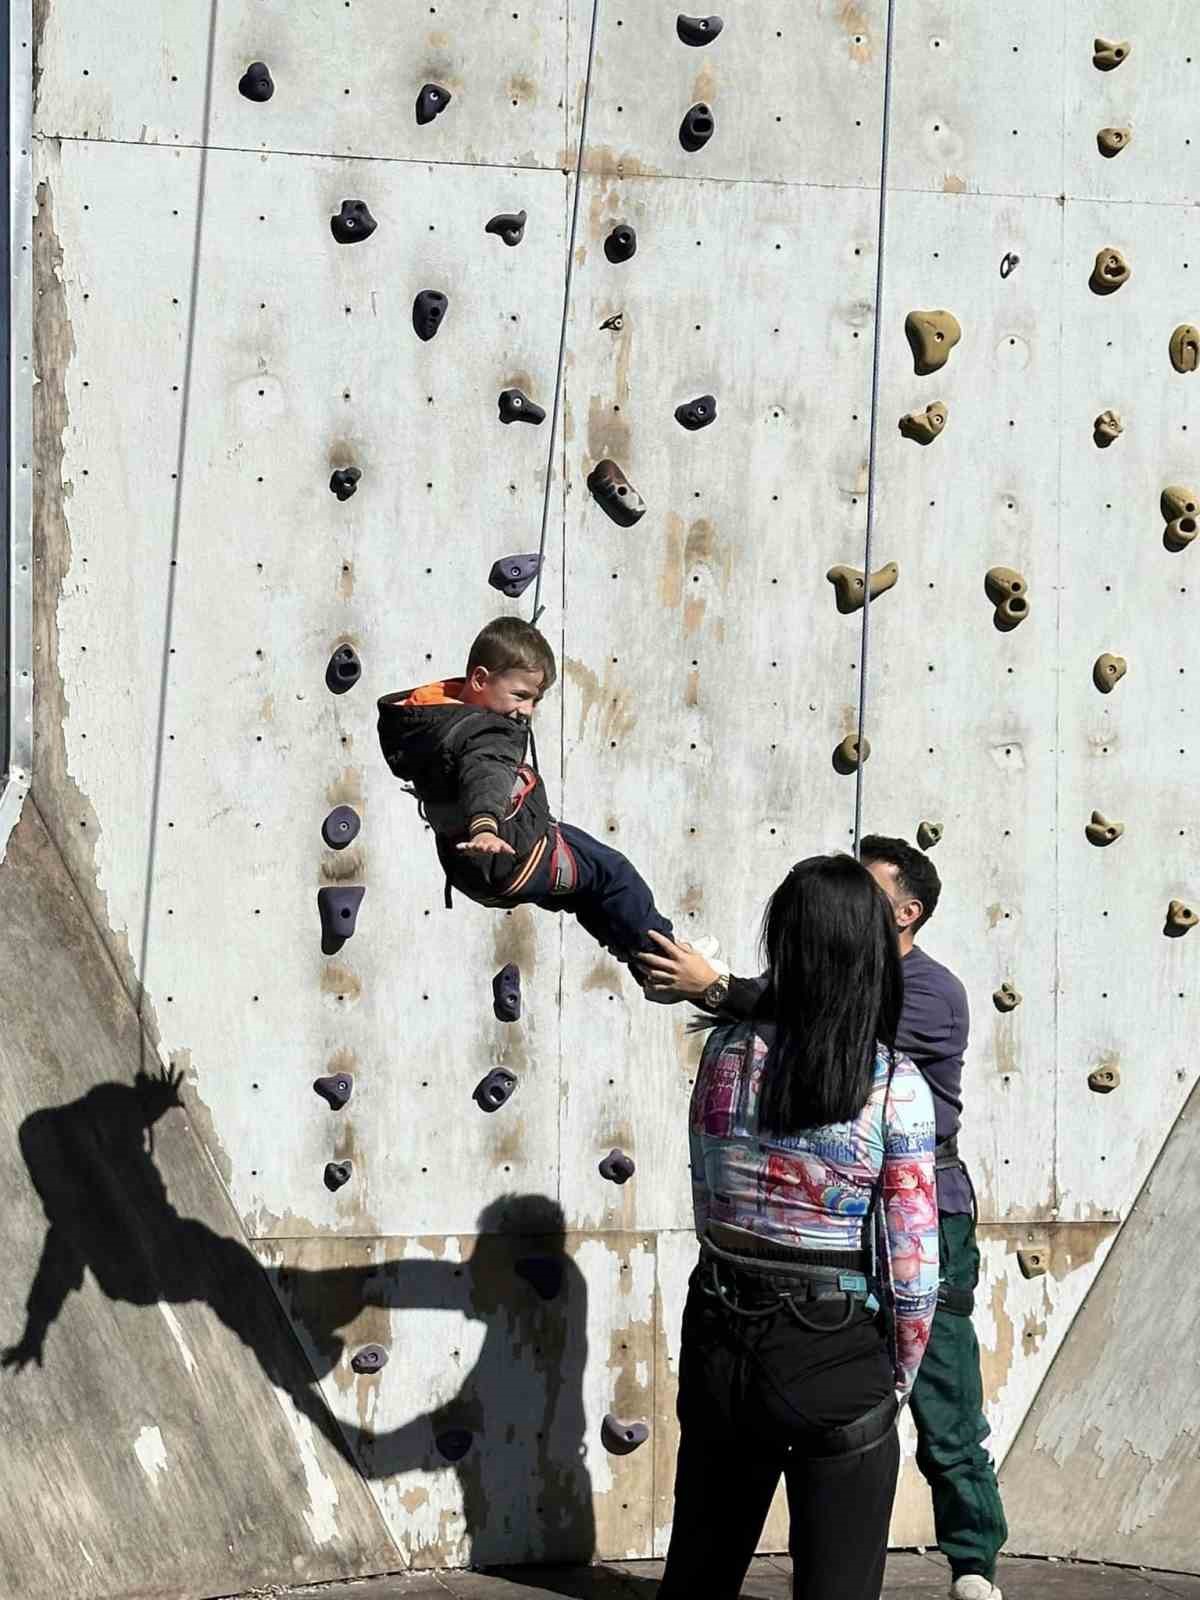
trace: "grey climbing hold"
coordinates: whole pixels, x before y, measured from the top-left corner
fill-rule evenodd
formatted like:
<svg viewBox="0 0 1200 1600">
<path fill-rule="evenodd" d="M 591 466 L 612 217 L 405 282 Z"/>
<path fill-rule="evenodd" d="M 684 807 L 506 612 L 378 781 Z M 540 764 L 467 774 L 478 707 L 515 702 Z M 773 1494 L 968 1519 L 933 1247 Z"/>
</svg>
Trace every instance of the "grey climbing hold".
<svg viewBox="0 0 1200 1600">
<path fill-rule="evenodd" d="M 537 553 L 527 553 L 500 558 L 494 563 L 488 578 L 489 585 L 510 598 L 519 598 L 537 577 L 542 565 L 542 556 Z"/>
<path fill-rule="evenodd" d="M 1016 1009 L 1022 1002 L 1023 997 L 1010 982 L 1005 982 L 992 994 L 993 1002 L 996 1009 L 1002 1013 L 1007 1013 Z"/>
<path fill-rule="evenodd" d="M 352 1096 L 354 1084 L 353 1075 L 346 1073 L 339 1073 L 320 1077 L 313 1082 L 313 1089 L 329 1106 L 331 1110 L 343 1109 Z"/>
<path fill-rule="evenodd" d="M 340 502 L 344 502 L 354 495 L 362 475 L 361 469 L 354 467 L 334 469 L 328 485 Z"/>
<path fill-rule="evenodd" d="M 674 413 L 676 421 L 688 431 L 698 431 L 709 426 L 716 419 L 717 409 L 715 397 L 711 395 L 702 395 L 677 407 Z"/>
<path fill-rule="evenodd" d="M 1182 937 L 1200 921 L 1200 912 L 1178 899 L 1174 899 L 1170 902 L 1163 932 L 1169 937 Z"/>
<path fill-rule="evenodd" d="M 419 92 L 416 102 L 416 120 L 419 125 L 427 125 L 443 112 L 452 99 L 452 93 L 443 86 L 432 83 L 426 83 Z"/>
<path fill-rule="evenodd" d="M 985 576 L 985 591 L 995 610 L 994 618 L 995 626 L 1001 631 L 1011 631 L 1025 619 L 1029 611 L 1027 585 L 1019 572 L 1005 567 L 994 567 Z"/>
<path fill-rule="evenodd" d="M 358 912 L 365 893 L 365 886 L 340 885 L 335 887 L 324 887 L 318 890 L 317 897 L 322 930 L 322 952 L 328 955 L 335 954 L 355 932 Z"/>
<path fill-rule="evenodd" d="M 637 234 L 633 226 L 625 223 L 619 223 L 610 231 L 604 242 L 604 252 L 608 261 L 613 264 L 623 263 L 631 259 L 637 252 Z"/>
<path fill-rule="evenodd" d="M 439 1432 L 435 1437 L 435 1444 L 440 1454 L 449 1462 L 457 1462 L 466 1455 L 473 1441 L 472 1431 L 461 1428 L 452 1428 Z"/>
<path fill-rule="evenodd" d="M 1049 1256 L 1049 1251 L 1041 1248 L 1034 1248 L 1025 1250 L 1017 1250 L 1018 1265 L 1023 1276 L 1027 1279 L 1032 1279 L 1046 1274 L 1048 1268 Z"/>
<path fill-rule="evenodd" d="M 683 43 L 692 47 L 701 47 L 711 43 L 723 31 L 724 21 L 719 15 L 703 17 L 690 16 L 682 13 L 677 16 L 676 28 L 678 36 Z"/>
<path fill-rule="evenodd" d="M 837 610 L 844 615 L 852 614 L 864 606 L 866 598 L 866 579 L 862 570 L 843 565 L 830 568 L 826 575 L 828 581 L 834 586 Z M 898 564 L 893 561 L 871 575 L 870 588 L 870 600 L 874 600 L 894 587 L 898 579 Z"/>
<path fill-rule="evenodd" d="M 1093 64 L 1100 71 L 1110 71 L 1116 69 L 1127 59 L 1131 49 L 1130 41 L 1113 41 L 1098 35 L 1094 40 Z"/>
<path fill-rule="evenodd" d="M 368 1344 L 360 1349 L 352 1356 L 350 1364 L 354 1372 L 360 1375 L 372 1375 L 379 1372 L 387 1365 L 389 1358 L 387 1350 L 378 1344 Z"/>
<path fill-rule="evenodd" d="M 1100 130 L 1097 136 L 1097 143 L 1101 155 L 1108 159 L 1115 157 L 1125 150 L 1133 137 L 1131 128 L 1107 127 Z"/>
<path fill-rule="evenodd" d="M 1089 1073 L 1087 1080 L 1089 1089 L 1096 1093 L 1103 1094 L 1111 1093 L 1119 1086 L 1121 1079 L 1119 1067 L 1114 1063 L 1104 1063 Z"/>
<path fill-rule="evenodd" d="M 1110 409 L 1098 415 L 1093 423 L 1093 439 L 1098 448 L 1108 448 L 1124 431 L 1122 418 L 1115 412 Z"/>
<path fill-rule="evenodd" d="M 256 61 L 249 64 L 238 84 L 239 93 L 252 102 L 265 103 L 271 99 L 276 89 L 268 67 L 264 62 Z"/>
<path fill-rule="evenodd" d="M 715 123 L 712 111 L 707 104 L 701 102 L 690 107 L 682 120 L 679 131 L 680 142 L 685 151 L 695 153 L 705 146 L 712 136 L 715 129 Z"/>
<path fill-rule="evenodd" d="M 324 1184 L 331 1192 L 335 1192 L 350 1181 L 352 1174 L 352 1162 L 348 1161 L 326 1163 L 324 1171 Z"/>
<path fill-rule="evenodd" d="M 943 432 L 948 416 L 948 409 L 945 402 L 932 402 L 923 412 L 909 413 L 900 419 L 899 430 L 904 437 L 925 446 L 930 444 Z"/>
<path fill-rule="evenodd" d="M 494 1068 L 477 1084 L 473 1092 L 473 1097 L 481 1110 L 488 1113 L 493 1113 L 506 1103 L 518 1086 L 518 1079 L 504 1068 Z"/>
<path fill-rule="evenodd" d="M 1085 826 L 1085 835 L 1090 843 L 1100 849 L 1109 846 L 1122 836 L 1125 830 L 1124 824 L 1109 821 L 1101 812 L 1093 811 L 1090 822 Z"/>
<path fill-rule="evenodd" d="M 376 230 L 377 224 L 364 201 L 343 200 L 339 213 L 331 216 L 330 225 L 333 236 L 338 243 L 350 244 L 367 239 Z"/>
<path fill-rule="evenodd" d="M 545 410 L 530 399 L 518 388 L 508 388 L 501 392 L 498 401 L 499 418 L 502 423 L 509 424 L 519 421 L 539 426 L 545 419 Z"/>
<path fill-rule="evenodd" d="M 1170 360 L 1175 371 L 1182 374 L 1194 372 L 1200 364 L 1200 331 L 1194 325 L 1184 324 L 1176 328 L 1172 333 L 1169 345 Z"/>
<path fill-rule="evenodd" d="M 1192 488 L 1182 485 L 1168 485 L 1162 492 L 1160 499 L 1160 508 L 1163 519 L 1169 523 L 1180 518 L 1196 516 L 1200 510 L 1200 495 Z"/>
<path fill-rule="evenodd" d="M 840 775 L 851 775 L 870 757 L 871 751 L 870 741 L 864 738 L 861 743 L 856 735 L 851 734 L 846 736 L 835 749 L 833 756 L 833 766 Z"/>
<path fill-rule="evenodd" d="M 587 485 L 592 495 L 613 521 L 624 527 L 633 526 L 645 514 L 646 506 L 641 496 L 632 486 L 616 463 L 608 459 L 601 459 L 592 470 L 587 479 Z"/>
<path fill-rule="evenodd" d="M 491 218 L 485 226 L 485 232 L 500 237 L 506 246 L 515 247 L 522 242 L 528 213 L 522 209 L 518 214 L 499 214 Z"/>
<path fill-rule="evenodd" d="M 1164 532 L 1164 544 L 1167 549 L 1177 553 L 1185 549 L 1196 537 L 1200 525 L 1195 517 L 1185 516 L 1174 520 L 1168 524 Z"/>
<path fill-rule="evenodd" d="M 942 369 L 948 360 L 951 352 L 961 339 L 961 326 L 952 313 L 941 309 L 928 311 L 911 311 L 905 319 L 905 333 L 914 357 L 914 369 L 917 375 L 929 375 Z"/>
<path fill-rule="evenodd" d="M 931 821 L 922 821 L 919 825 L 917 832 L 917 843 L 920 850 L 927 851 L 936 846 L 942 839 L 944 830 L 943 824 Z"/>
<path fill-rule="evenodd" d="M 360 680 L 362 669 L 361 662 L 353 646 L 345 643 L 334 651 L 327 665 L 325 681 L 327 686 L 332 693 L 339 695 L 346 693 Z"/>
<path fill-rule="evenodd" d="M 361 820 L 356 810 L 348 805 L 339 805 L 328 814 L 322 823 L 322 836 L 325 842 L 331 849 L 340 850 L 349 845 L 358 834 L 361 824 Z"/>
<path fill-rule="evenodd" d="M 514 963 L 508 963 L 494 976 L 492 984 L 494 1016 L 501 1022 L 515 1022 L 520 1019 L 522 1012 L 521 988 L 519 967 Z"/>
<path fill-rule="evenodd" d="M 1127 283 L 1131 275 L 1131 269 L 1120 251 L 1106 246 L 1097 253 L 1089 283 L 1093 292 L 1099 295 L 1108 295 L 1114 293 Z"/>
<path fill-rule="evenodd" d="M 634 1175 L 636 1168 L 633 1159 L 618 1148 L 614 1148 L 599 1164 L 598 1169 L 601 1176 L 608 1181 L 622 1186 Z"/>
<path fill-rule="evenodd" d="M 1097 689 L 1102 693 L 1108 694 L 1126 674 L 1127 664 L 1125 658 L 1106 652 L 1098 657 L 1093 668 L 1093 681 Z"/>
<path fill-rule="evenodd" d="M 564 1261 L 562 1255 L 552 1256 L 543 1255 L 520 1258 L 515 1263 L 515 1272 L 531 1285 L 542 1299 L 548 1301 L 557 1297 L 562 1290 L 565 1274 Z"/>
<path fill-rule="evenodd" d="M 630 1454 L 649 1438 L 649 1429 L 645 1423 L 626 1421 L 610 1413 L 603 1418 L 601 1430 L 601 1438 L 605 1449 L 612 1454 L 622 1456 Z"/>
<path fill-rule="evenodd" d="M 448 308 L 448 297 L 442 292 L 427 289 L 419 292 L 414 299 L 412 319 L 415 332 L 421 340 L 427 342 L 435 337 L 442 323 Z"/>
</svg>

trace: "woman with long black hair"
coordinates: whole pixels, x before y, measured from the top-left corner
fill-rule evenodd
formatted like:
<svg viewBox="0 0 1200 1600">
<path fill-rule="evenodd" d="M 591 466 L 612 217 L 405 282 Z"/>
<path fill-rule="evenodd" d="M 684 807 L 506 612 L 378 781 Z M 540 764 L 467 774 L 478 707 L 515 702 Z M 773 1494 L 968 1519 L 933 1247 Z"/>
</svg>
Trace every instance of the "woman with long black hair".
<svg viewBox="0 0 1200 1600">
<path fill-rule="evenodd" d="M 865 867 L 848 855 L 810 857 L 793 868 L 770 900 L 762 928 L 767 982 L 757 1013 L 750 1021 L 713 1028 L 703 1053 L 691 1102 L 690 1133 L 695 1222 L 701 1248 L 684 1311 L 677 1406 L 680 1425 L 673 1528 L 661 1593 L 663 1600 L 736 1600 L 781 1474 L 788 1490 L 794 1600 L 879 1600 L 900 1455 L 895 1420 L 913 1385 L 936 1307 L 938 1256 L 933 1097 L 916 1067 L 893 1049 L 903 997 L 903 977 L 891 904 Z"/>
</svg>

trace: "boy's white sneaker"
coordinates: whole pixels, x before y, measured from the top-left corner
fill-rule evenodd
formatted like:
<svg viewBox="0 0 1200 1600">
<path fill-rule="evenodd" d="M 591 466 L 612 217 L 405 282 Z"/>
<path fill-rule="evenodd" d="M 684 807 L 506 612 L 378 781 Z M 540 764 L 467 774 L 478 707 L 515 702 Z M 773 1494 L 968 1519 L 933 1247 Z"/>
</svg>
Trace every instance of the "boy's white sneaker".
<svg viewBox="0 0 1200 1600">
<path fill-rule="evenodd" d="M 732 971 L 720 956 L 720 945 L 718 940 L 711 936 L 700 936 L 690 940 L 678 942 L 687 944 L 704 958 L 718 973 L 724 975 L 728 974 Z M 652 1003 L 661 1004 L 676 1004 L 687 998 L 679 990 L 672 988 L 655 988 L 648 981 L 641 984 L 644 998 Z"/>
<path fill-rule="evenodd" d="M 983 1576 L 978 1574 L 967 1574 L 954 1581 L 950 1593 L 954 1600 L 1002 1600 L 1002 1591 Z"/>
</svg>

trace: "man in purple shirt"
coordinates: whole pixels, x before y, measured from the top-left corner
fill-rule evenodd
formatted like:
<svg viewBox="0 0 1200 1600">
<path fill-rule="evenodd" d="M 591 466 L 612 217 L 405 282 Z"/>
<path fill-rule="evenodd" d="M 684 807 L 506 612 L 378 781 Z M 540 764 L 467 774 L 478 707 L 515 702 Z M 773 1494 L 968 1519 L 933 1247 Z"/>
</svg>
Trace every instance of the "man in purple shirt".
<svg viewBox="0 0 1200 1600">
<path fill-rule="evenodd" d="M 893 904 L 903 965 L 905 999 L 895 1045 L 919 1067 L 933 1094 L 937 1135 L 937 1176 L 941 1278 L 937 1313 L 911 1399 L 918 1440 L 917 1462 L 931 1489 L 938 1545 L 950 1562 L 955 1600 L 1002 1600 L 994 1581 L 996 1560 L 1008 1531 L 991 1458 L 981 1444 L 991 1431 L 984 1415 L 979 1349 L 971 1318 L 979 1268 L 974 1189 L 956 1148 L 962 1110 L 961 1078 L 969 1025 L 967 996 L 961 981 L 914 944 L 915 935 L 934 913 L 942 886 L 930 858 L 903 840 L 870 834 L 860 841 L 860 858 Z M 644 962 L 667 987 L 724 1017 L 752 1015 L 763 1000 L 764 982 L 718 973 L 701 954 L 662 939 Z"/>
</svg>

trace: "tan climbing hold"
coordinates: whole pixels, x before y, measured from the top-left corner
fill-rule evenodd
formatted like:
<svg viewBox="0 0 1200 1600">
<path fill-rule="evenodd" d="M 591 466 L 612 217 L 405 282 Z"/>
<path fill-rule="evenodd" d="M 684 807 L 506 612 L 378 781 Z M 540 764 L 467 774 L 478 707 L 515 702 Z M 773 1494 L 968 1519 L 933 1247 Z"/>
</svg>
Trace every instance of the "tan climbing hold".
<svg viewBox="0 0 1200 1600">
<path fill-rule="evenodd" d="M 1127 147 L 1132 138 L 1132 128 L 1107 127 L 1100 130 L 1097 136 L 1097 141 L 1100 153 L 1107 158 L 1115 157 Z"/>
<path fill-rule="evenodd" d="M 1197 910 L 1185 903 L 1176 899 L 1170 902 L 1166 922 L 1166 930 L 1169 935 L 1181 936 L 1200 922 L 1200 914 Z"/>
<path fill-rule="evenodd" d="M 860 752 L 860 741 L 856 735 L 847 735 L 835 749 L 833 759 L 834 768 L 840 773 L 847 775 L 853 772 L 870 757 L 871 751 L 869 740 L 864 738 L 861 742 L 861 756 Z"/>
<path fill-rule="evenodd" d="M 1016 1009 L 1022 1002 L 1023 997 L 1010 982 L 1004 982 L 993 994 L 993 1002 L 997 1010 L 1002 1013 L 1010 1012 Z"/>
<path fill-rule="evenodd" d="M 830 568 L 826 576 L 834 586 L 838 612 L 845 614 L 850 614 L 862 608 L 865 602 L 865 578 L 862 570 L 843 565 Z M 870 596 L 872 602 L 896 585 L 898 577 L 898 564 L 893 561 L 871 575 Z"/>
<path fill-rule="evenodd" d="M 1049 1261 L 1049 1251 L 1043 1248 L 1032 1248 L 1017 1251 L 1018 1266 L 1023 1276 L 1028 1280 L 1045 1275 L 1048 1269 Z"/>
<path fill-rule="evenodd" d="M 1094 420 L 1094 442 L 1101 448 L 1106 448 L 1118 438 L 1124 430 L 1123 422 L 1119 414 L 1111 410 L 1106 410 Z"/>
<path fill-rule="evenodd" d="M 1100 71 L 1110 71 L 1120 66 L 1128 56 L 1131 50 L 1131 44 L 1128 40 L 1116 41 L 1098 36 L 1094 39 L 1093 65 Z"/>
<path fill-rule="evenodd" d="M 921 821 L 917 831 L 917 842 L 920 849 L 926 851 L 936 846 L 942 840 L 944 829 L 941 823 L 930 821 Z"/>
<path fill-rule="evenodd" d="M 929 445 L 943 431 L 948 415 L 948 407 L 941 401 L 931 403 L 923 412 L 905 414 L 900 420 L 899 428 L 903 436 L 923 445 Z"/>
<path fill-rule="evenodd" d="M 1131 275 L 1131 269 L 1120 251 L 1110 247 L 1106 247 L 1099 251 L 1096 257 L 1090 282 L 1090 286 L 1095 293 L 1103 295 L 1114 293 L 1128 281 Z"/>
<path fill-rule="evenodd" d="M 1096 1093 L 1103 1094 L 1109 1094 L 1119 1086 L 1121 1079 L 1120 1071 L 1118 1065 L 1106 1063 L 1094 1069 L 1088 1076 L 1087 1082 L 1089 1089 Z"/>
<path fill-rule="evenodd" d="M 1124 824 L 1110 821 L 1098 811 L 1093 811 L 1090 823 L 1085 826 L 1086 837 L 1094 846 L 1103 847 L 1110 845 L 1122 836 L 1125 830 Z"/>
<path fill-rule="evenodd" d="M 1096 687 L 1101 693 L 1109 693 L 1126 674 L 1127 664 L 1125 658 L 1106 652 L 1097 658 L 1093 668 L 1093 680 Z"/>
<path fill-rule="evenodd" d="M 913 311 L 908 314 L 905 324 L 905 333 L 913 353 L 915 370 L 918 375 L 929 375 L 941 369 L 946 363 L 952 350 L 961 339 L 961 326 L 952 313 L 940 309 L 928 311 Z"/>
<path fill-rule="evenodd" d="M 1182 551 L 1195 539 L 1200 526 L 1195 517 L 1186 516 L 1170 521 L 1164 532 L 1164 545 L 1173 552 Z"/>
<path fill-rule="evenodd" d="M 1184 374 L 1194 372 L 1200 364 L 1200 331 L 1192 324 L 1184 324 L 1177 327 L 1172 333 L 1169 346 L 1170 360 L 1176 372 Z"/>
<path fill-rule="evenodd" d="M 1162 491 L 1160 502 L 1161 513 L 1164 520 L 1170 522 L 1183 517 L 1194 516 L 1200 511 L 1200 497 L 1194 489 L 1181 485 L 1170 485 Z"/>
<path fill-rule="evenodd" d="M 995 609 L 995 625 L 1002 631 L 1010 631 L 1020 624 L 1029 614 L 1029 603 L 1026 583 L 1021 574 L 1014 570 L 1004 567 L 994 567 L 985 576 L 985 590 Z"/>
</svg>

